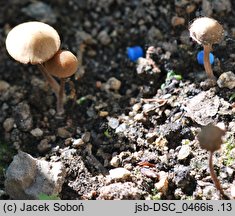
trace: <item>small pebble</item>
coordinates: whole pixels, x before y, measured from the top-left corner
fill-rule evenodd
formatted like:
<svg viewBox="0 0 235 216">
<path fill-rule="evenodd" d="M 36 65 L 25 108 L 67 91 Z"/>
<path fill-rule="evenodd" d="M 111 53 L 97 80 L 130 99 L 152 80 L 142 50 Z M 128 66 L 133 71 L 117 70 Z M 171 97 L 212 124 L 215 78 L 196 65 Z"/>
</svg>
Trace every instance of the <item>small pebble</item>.
<svg viewBox="0 0 235 216">
<path fill-rule="evenodd" d="M 122 132 L 126 131 L 127 127 L 126 123 L 123 123 L 121 124 L 116 128 L 115 133 L 124 133 Z"/>
<path fill-rule="evenodd" d="M 120 158 L 118 156 L 115 156 L 111 159 L 110 164 L 110 165 L 114 167 L 118 167 L 120 164 Z"/>
<path fill-rule="evenodd" d="M 57 132 L 59 137 L 63 138 L 67 138 L 71 137 L 71 133 L 64 128 L 65 127 L 62 127 L 58 128 Z"/>
<path fill-rule="evenodd" d="M 8 118 L 4 120 L 6 121 L 3 122 L 3 127 L 6 132 L 9 132 L 13 129 L 14 125 L 14 119 L 12 118 Z"/>
<path fill-rule="evenodd" d="M 43 131 L 39 128 L 36 128 L 30 131 L 30 133 L 35 137 L 41 137 L 43 135 Z"/>
<path fill-rule="evenodd" d="M 182 146 L 179 152 L 177 158 L 178 156 L 178 160 L 184 160 L 185 159 L 190 155 L 191 151 L 191 147 L 188 145 L 182 145 Z"/>
<path fill-rule="evenodd" d="M 0 80 L 0 93 L 1 93 L 7 90 L 10 86 L 10 84 L 3 80 Z"/>
<path fill-rule="evenodd" d="M 48 143 L 50 142 L 46 139 L 42 139 L 44 140 L 41 140 L 39 144 L 37 146 L 37 150 L 38 148 L 39 152 L 44 152 L 50 149 L 51 148 L 51 144 Z"/>
<path fill-rule="evenodd" d="M 184 25 L 185 23 L 185 19 L 181 17 L 175 16 L 173 16 L 171 20 L 171 23 L 173 27 L 180 25 Z"/>
<path fill-rule="evenodd" d="M 136 115 L 135 114 L 134 120 L 137 121 L 141 121 L 145 120 L 145 118 L 143 114 L 144 113 L 140 113 Z"/>
<path fill-rule="evenodd" d="M 119 125 L 119 120 L 115 118 L 112 117 L 108 119 L 108 126 L 112 128 L 112 129 L 116 129 Z"/>
<path fill-rule="evenodd" d="M 109 114 L 109 112 L 105 111 L 100 111 L 99 114 L 100 117 L 107 117 Z"/>
<path fill-rule="evenodd" d="M 163 193 L 164 195 L 167 192 L 168 188 L 168 174 L 166 172 L 162 171 L 161 170 L 158 174 L 159 178 L 159 181 L 158 182 L 154 184 L 154 186 L 158 191 Z"/>
<path fill-rule="evenodd" d="M 107 89 L 118 91 L 120 89 L 121 85 L 121 81 L 120 81 L 114 77 L 113 77 L 109 78 L 109 79 L 106 83 L 106 88 L 109 88 Z"/>
<path fill-rule="evenodd" d="M 91 133 L 90 132 L 86 132 L 82 135 L 81 139 L 85 142 L 86 142 L 86 143 L 90 141 Z"/>
<path fill-rule="evenodd" d="M 48 4 L 38 1 L 40 2 L 34 2 L 32 3 L 28 6 L 23 8 L 22 11 L 22 12 L 31 17 L 35 18 L 36 20 L 40 20 L 42 22 L 46 22 L 52 24 L 56 23 L 57 19 L 56 15 L 52 9 Z"/>
<path fill-rule="evenodd" d="M 118 167 L 120 168 L 111 169 L 109 172 L 111 180 L 112 179 L 124 180 L 130 177 L 131 172 L 124 168 Z"/>
<path fill-rule="evenodd" d="M 78 139 L 73 140 L 72 147 L 77 148 L 82 147 L 80 146 L 84 145 L 84 141 L 80 138 Z"/>
<path fill-rule="evenodd" d="M 107 32 L 107 31 L 104 30 L 100 32 L 97 37 L 98 37 L 98 39 L 101 43 L 103 45 L 108 45 L 111 41 L 111 39 Z"/>
<path fill-rule="evenodd" d="M 156 171 L 153 170 L 148 168 L 141 168 L 141 173 L 146 176 L 150 178 L 156 179 L 157 177 L 158 179 L 158 173 L 157 175 Z"/>
<path fill-rule="evenodd" d="M 227 88 L 231 89 L 235 88 L 235 74 L 231 71 L 227 72 L 226 72 L 220 75 L 219 79 L 217 81 L 218 86 L 221 88 Z"/>
</svg>

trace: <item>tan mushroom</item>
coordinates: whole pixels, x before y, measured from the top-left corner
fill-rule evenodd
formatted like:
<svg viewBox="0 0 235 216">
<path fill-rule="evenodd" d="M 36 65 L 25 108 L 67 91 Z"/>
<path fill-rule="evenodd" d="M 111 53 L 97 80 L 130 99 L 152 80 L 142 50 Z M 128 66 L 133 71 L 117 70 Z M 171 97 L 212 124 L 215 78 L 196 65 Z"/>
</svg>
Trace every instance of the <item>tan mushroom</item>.
<svg viewBox="0 0 235 216">
<path fill-rule="evenodd" d="M 44 63 L 50 59 L 59 51 L 60 47 L 60 38 L 56 30 L 52 27 L 47 24 L 41 22 L 34 21 L 30 22 L 26 22 L 18 25 L 11 30 L 8 34 L 6 40 L 6 48 L 9 54 L 17 61 L 24 64 L 37 64 L 40 70 L 52 88 L 56 95 L 57 99 L 57 104 L 60 99 L 59 98 L 60 85 L 58 83 L 44 67 Z"/>
<path fill-rule="evenodd" d="M 202 45 L 204 49 L 204 67 L 207 74 L 210 79 L 215 79 L 209 60 L 209 54 L 212 49 L 212 45 L 218 43 L 223 39 L 224 31 L 222 25 L 221 25 L 214 19 L 206 17 L 201 17 L 196 19 L 195 19 L 189 28 L 190 34 L 190 35 L 197 43 Z"/>
<path fill-rule="evenodd" d="M 201 131 L 198 135 L 198 140 L 201 148 L 206 150 L 210 152 L 209 159 L 209 164 L 210 174 L 215 186 L 220 193 L 221 197 L 224 199 L 229 199 L 227 195 L 225 194 L 217 177 L 213 168 L 214 167 L 213 162 L 213 153 L 218 150 L 219 150 L 223 141 L 222 140 L 222 136 L 225 135 L 225 130 L 221 128 L 210 123 L 207 126 L 203 127 Z"/>
<path fill-rule="evenodd" d="M 74 55 L 69 51 L 63 50 L 59 50 L 53 57 L 44 64 L 45 67 L 50 74 L 59 78 L 66 78 L 71 76 L 76 72 L 79 63 L 77 57 Z"/>
<path fill-rule="evenodd" d="M 44 64 L 45 69 L 52 75 L 57 77 L 61 79 L 57 107 L 57 111 L 59 114 L 64 112 L 63 107 L 63 98 L 64 92 L 65 78 L 67 78 L 71 76 L 76 72 L 78 68 L 79 62 L 76 56 L 71 53 L 70 51 L 60 50 L 53 56 L 53 57 Z"/>
<path fill-rule="evenodd" d="M 32 64 L 41 64 L 53 57 L 55 53 L 59 50 L 60 46 L 60 38 L 56 30 L 47 24 L 40 22 L 32 21 L 34 22 L 28 22 L 20 24 L 13 28 L 8 34 L 6 40 L 6 48 L 8 52 L 15 60 L 25 64 L 31 63 Z"/>
</svg>

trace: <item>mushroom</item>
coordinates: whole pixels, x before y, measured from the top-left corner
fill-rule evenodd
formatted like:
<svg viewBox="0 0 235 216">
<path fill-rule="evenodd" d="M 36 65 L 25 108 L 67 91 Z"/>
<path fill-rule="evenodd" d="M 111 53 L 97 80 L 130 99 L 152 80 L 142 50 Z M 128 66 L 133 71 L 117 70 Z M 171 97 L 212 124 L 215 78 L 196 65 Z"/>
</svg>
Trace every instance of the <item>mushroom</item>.
<svg viewBox="0 0 235 216">
<path fill-rule="evenodd" d="M 201 148 L 206 150 L 210 152 L 209 159 L 209 164 L 210 174 L 213 181 L 217 190 L 219 191 L 221 196 L 225 199 L 229 199 L 229 197 L 225 194 L 217 177 L 213 168 L 213 153 L 218 150 L 220 149 L 222 142 L 222 136 L 225 135 L 225 130 L 217 126 L 215 126 L 212 124 L 208 124 L 208 125 L 204 127 L 198 135 L 198 140 Z"/>
<path fill-rule="evenodd" d="M 44 66 L 47 72 L 56 77 L 60 78 L 60 87 L 58 96 L 57 107 L 57 112 L 58 114 L 62 114 L 64 112 L 63 105 L 64 88 L 65 84 L 65 79 L 71 76 L 76 72 L 78 68 L 79 62 L 76 56 L 74 55 L 69 51 L 63 50 L 59 50 L 53 57 L 44 63 Z"/>
<path fill-rule="evenodd" d="M 221 25 L 214 19 L 206 17 L 201 17 L 196 19 L 195 19 L 189 28 L 190 35 L 197 43 L 202 45 L 204 49 L 204 67 L 207 74 L 209 78 L 214 80 L 216 79 L 213 73 L 210 62 L 209 61 L 209 54 L 212 49 L 212 45 L 218 43 L 223 39 L 224 31 L 222 25 Z"/>
<path fill-rule="evenodd" d="M 8 34 L 6 40 L 6 48 L 11 57 L 12 57 L 17 61 L 24 64 L 29 64 L 38 65 L 38 67 L 52 88 L 56 95 L 57 99 L 57 103 L 60 103 L 60 92 L 61 88 L 57 81 L 55 80 L 47 70 L 43 64 L 50 59 L 59 51 L 60 47 L 60 39 L 59 35 L 55 29 L 47 24 L 41 22 L 33 21 L 31 22 L 26 22 L 18 25 L 11 30 Z"/>
</svg>

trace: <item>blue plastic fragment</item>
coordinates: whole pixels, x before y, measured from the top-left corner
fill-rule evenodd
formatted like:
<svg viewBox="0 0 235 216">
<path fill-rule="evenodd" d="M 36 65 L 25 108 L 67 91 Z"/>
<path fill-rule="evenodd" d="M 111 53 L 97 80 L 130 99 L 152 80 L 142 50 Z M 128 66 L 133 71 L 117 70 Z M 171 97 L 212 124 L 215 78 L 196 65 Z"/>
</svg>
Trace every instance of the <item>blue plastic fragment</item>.
<svg viewBox="0 0 235 216">
<path fill-rule="evenodd" d="M 202 50 L 203 51 L 199 51 L 197 55 L 197 60 L 199 64 L 204 65 L 204 51 Z M 209 55 L 209 59 L 211 65 L 212 64 L 214 63 L 214 56 L 211 52 Z"/>
<path fill-rule="evenodd" d="M 143 57 L 144 53 L 142 47 L 138 46 L 134 46 L 132 47 L 128 47 L 127 50 L 128 57 L 131 61 L 135 62 L 139 57 Z"/>
</svg>

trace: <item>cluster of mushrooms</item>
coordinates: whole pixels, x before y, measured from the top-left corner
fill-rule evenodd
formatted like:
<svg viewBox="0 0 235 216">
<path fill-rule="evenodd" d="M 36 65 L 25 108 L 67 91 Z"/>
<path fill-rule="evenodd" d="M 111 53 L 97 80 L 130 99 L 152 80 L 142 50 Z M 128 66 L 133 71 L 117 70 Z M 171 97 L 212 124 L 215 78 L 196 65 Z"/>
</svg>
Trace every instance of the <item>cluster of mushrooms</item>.
<svg viewBox="0 0 235 216">
<path fill-rule="evenodd" d="M 11 57 L 17 61 L 24 64 L 30 64 L 37 65 L 40 70 L 45 78 L 48 82 L 55 94 L 57 99 L 57 114 L 60 115 L 64 113 L 64 108 L 63 104 L 65 79 L 73 75 L 77 71 L 79 64 L 79 62 L 75 55 L 74 55 L 69 51 L 59 49 L 61 44 L 60 38 L 58 32 L 54 28 L 47 24 L 41 22 L 33 21 L 31 22 L 26 22 L 18 25 L 11 30 L 8 34 L 6 40 L 6 48 Z M 60 83 L 58 83 L 56 79 L 52 76 L 54 76 L 60 79 Z"/>
</svg>

